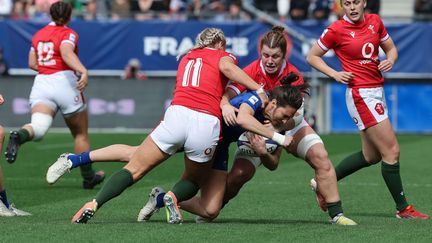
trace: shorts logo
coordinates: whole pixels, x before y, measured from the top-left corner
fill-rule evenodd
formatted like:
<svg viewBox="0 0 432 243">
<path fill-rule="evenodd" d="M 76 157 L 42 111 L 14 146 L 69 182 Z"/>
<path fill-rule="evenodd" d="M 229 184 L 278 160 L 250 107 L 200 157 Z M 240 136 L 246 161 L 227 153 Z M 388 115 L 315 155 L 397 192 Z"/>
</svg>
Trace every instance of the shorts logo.
<svg viewBox="0 0 432 243">
<path fill-rule="evenodd" d="M 79 96 L 75 96 L 74 98 L 74 102 L 77 103 L 79 102 Z"/>
<path fill-rule="evenodd" d="M 353 117 L 353 119 L 356 125 L 357 123 L 358 125 L 358 121 L 357 118 Z"/>
<path fill-rule="evenodd" d="M 383 115 L 384 113 L 384 108 L 382 104 L 381 103 L 377 103 L 375 106 L 376 113 L 377 112 L 379 115 Z"/>
<path fill-rule="evenodd" d="M 210 155 L 212 152 L 212 148 L 208 148 L 204 151 L 205 155 Z"/>
</svg>

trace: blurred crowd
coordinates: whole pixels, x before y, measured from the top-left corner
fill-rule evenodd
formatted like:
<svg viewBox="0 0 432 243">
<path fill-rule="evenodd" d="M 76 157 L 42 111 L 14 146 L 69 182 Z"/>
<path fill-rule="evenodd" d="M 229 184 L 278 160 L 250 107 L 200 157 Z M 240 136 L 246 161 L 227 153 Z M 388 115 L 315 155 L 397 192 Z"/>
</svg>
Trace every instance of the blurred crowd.
<svg viewBox="0 0 432 243">
<path fill-rule="evenodd" d="M 297 20 L 311 19 L 324 20 L 331 18 L 337 19 L 341 17 L 342 11 L 339 0 L 63 0 L 71 3 L 74 8 L 74 17 L 86 20 L 111 20 L 126 19 L 147 20 L 152 19 L 173 20 L 192 20 L 190 19 L 225 21 L 247 21 L 252 19 L 251 15 L 243 8 L 242 4 L 249 4 L 282 20 L 286 20 L 290 19 Z M 49 20 L 48 11 L 50 5 L 59 0 L 0 0 L 0 18 L 21 19 Z M 415 5 L 414 9 L 415 15 L 426 16 L 432 14 L 432 0 L 415 0 Z M 379 14 L 380 8 L 380 0 L 368 0 L 367 7 L 367 11 Z"/>
</svg>

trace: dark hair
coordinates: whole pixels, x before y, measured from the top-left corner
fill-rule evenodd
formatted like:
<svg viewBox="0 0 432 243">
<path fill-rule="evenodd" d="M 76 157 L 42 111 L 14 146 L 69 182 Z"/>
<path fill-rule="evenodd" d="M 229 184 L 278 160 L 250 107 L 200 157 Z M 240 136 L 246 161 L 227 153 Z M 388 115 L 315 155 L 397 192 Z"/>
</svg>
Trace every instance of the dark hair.
<svg viewBox="0 0 432 243">
<path fill-rule="evenodd" d="M 289 85 L 282 85 L 275 88 L 271 91 L 270 92 L 269 96 L 269 100 L 271 100 L 275 99 L 277 103 L 277 107 L 285 107 L 289 105 L 290 106 L 296 109 L 300 108 L 303 102 L 303 99 L 302 92 L 298 87 Z"/>
<path fill-rule="evenodd" d="M 280 84 L 283 85 L 293 86 L 293 83 L 299 79 L 299 75 L 298 74 L 294 72 L 291 72 L 285 76 L 280 80 Z M 302 85 L 298 85 L 294 86 L 301 90 L 301 92 L 305 94 L 310 95 L 309 92 L 310 85 L 306 82 L 305 81 Z"/>
<path fill-rule="evenodd" d="M 264 45 L 268 46 L 270 48 L 275 48 L 279 47 L 280 48 L 285 58 L 287 51 L 287 42 L 284 30 L 284 27 L 280 26 L 274 26 L 271 31 L 267 32 L 263 37 L 260 42 L 260 51 Z"/>
<path fill-rule="evenodd" d="M 70 21 L 72 12 L 72 7 L 70 3 L 67 3 L 59 1 L 60 2 L 53 3 L 50 8 L 50 14 L 53 21 L 54 21 L 56 25 L 61 25 L 59 26 L 65 25 Z"/>
</svg>

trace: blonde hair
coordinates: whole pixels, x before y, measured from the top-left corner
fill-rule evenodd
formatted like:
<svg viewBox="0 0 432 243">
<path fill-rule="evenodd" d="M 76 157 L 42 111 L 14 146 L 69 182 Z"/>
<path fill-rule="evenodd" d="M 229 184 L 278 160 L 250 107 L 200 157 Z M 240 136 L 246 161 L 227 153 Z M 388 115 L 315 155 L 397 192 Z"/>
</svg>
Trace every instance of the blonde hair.
<svg viewBox="0 0 432 243">
<path fill-rule="evenodd" d="M 213 47 L 218 43 L 222 42 L 222 45 L 225 46 L 226 44 L 226 39 L 224 33 L 221 29 L 215 28 L 206 28 L 198 34 L 196 38 L 195 45 L 189 50 L 187 50 L 179 54 L 176 58 L 179 61 L 180 57 L 191 50 L 193 50 L 208 47 Z"/>
</svg>

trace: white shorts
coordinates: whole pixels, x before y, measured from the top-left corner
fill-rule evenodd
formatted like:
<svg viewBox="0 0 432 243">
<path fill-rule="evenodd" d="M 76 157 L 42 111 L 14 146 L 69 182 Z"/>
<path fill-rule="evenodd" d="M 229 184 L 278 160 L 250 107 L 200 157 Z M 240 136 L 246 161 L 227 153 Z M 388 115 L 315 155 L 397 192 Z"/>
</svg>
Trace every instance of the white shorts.
<svg viewBox="0 0 432 243">
<path fill-rule="evenodd" d="M 63 115 L 66 115 L 75 113 L 85 109 L 85 100 L 83 95 L 77 88 L 77 76 L 71 71 L 63 71 L 48 75 L 38 74 L 35 78 L 34 83 L 31 91 L 29 101 L 32 108 L 38 103 L 42 103 L 49 106 L 55 111 L 60 110 Z"/>
<path fill-rule="evenodd" d="M 171 155 L 183 147 L 187 157 L 193 161 L 201 163 L 211 161 L 220 137 L 220 120 L 216 117 L 212 115 L 190 109 L 183 106 L 173 105 L 166 110 L 163 121 L 154 129 L 150 135 L 159 148 L 166 153 Z"/>
<path fill-rule="evenodd" d="M 383 87 L 379 87 L 375 88 L 346 88 L 346 103 L 348 111 L 357 126 L 359 130 L 363 130 L 379 123 L 388 118 L 388 112 Z"/>
</svg>

